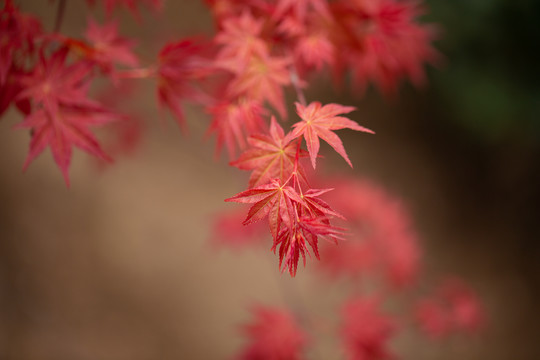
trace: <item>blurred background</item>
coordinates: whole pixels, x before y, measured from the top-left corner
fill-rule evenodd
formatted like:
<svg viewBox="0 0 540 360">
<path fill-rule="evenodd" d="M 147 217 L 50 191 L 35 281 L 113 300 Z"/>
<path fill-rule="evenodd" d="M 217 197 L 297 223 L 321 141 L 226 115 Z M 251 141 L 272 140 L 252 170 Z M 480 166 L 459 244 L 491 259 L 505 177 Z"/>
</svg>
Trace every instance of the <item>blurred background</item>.
<svg viewBox="0 0 540 360">
<path fill-rule="evenodd" d="M 311 312 L 332 316 L 333 306 L 347 292 L 344 283 L 321 282 L 310 262 L 294 279 L 278 272 L 276 257 L 267 248 L 237 252 L 217 250 L 208 243 L 212 215 L 235 206 L 222 201 L 244 189 L 248 176 L 214 157 L 214 142 L 201 140 L 210 120 L 197 109 L 188 108 L 189 135 L 183 135 L 171 120 L 159 120 L 151 81 L 140 87 L 141 97 L 129 108 L 145 122 L 142 143 L 131 156 L 119 157 L 113 167 L 101 168 L 87 155 L 75 150 L 71 171 L 71 189 L 66 188 L 48 150 L 23 174 L 21 170 L 28 149 L 29 133 L 11 128 L 21 117 L 12 110 L 0 123 L 0 359 L 226 359 L 235 354 L 243 343 L 237 326 L 249 320 L 248 308 L 253 304 L 286 305 L 283 289 L 294 292 Z M 415 333 L 406 331 L 392 346 L 402 359 L 540 359 L 540 317 L 538 312 L 540 281 L 540 160 L 540 2 L 533 0 L 427 1 L 429 14 L 423 20 L 438 24 L 441 36 L 436 46 L 446 59 L 440 69 L 428 68 L 429 82 L 423 90 L 405 84 L 397 97 L 388 99 L 373 90 L 361 99 L 348 92 L 329 91 L 329 82 L 323 77 L 306 93 L 307 99 L 353 105 L 359 109 L 350 117 L 378 133 L 374 137 L 345 131 L 341 134 L 355 170 L 348 169 L 342 160 L 329 154 L 322 171 L 371 178 L 402 199 L 409 209 L 424 249 L 425 274 L 422 280 L 428 286 L 446 274 L 459 275 L 483 298 L 489 318 L 485 332 L 475 337 L 459 337 L 431 343 Z M 146 12 L 140 25 L 128 14 L 121 15 L 123 33 L 140 39 L 138 54 L 148 63 L 167 40 L 213 31 L 210 16 L 200 1 L 167 1 L 160 21 Z M 77 36 L 85 29 L 87 12 L 83 1 L 68 1 L 63 30 Z M 48 2 L 20 1 L 22 9 L 40 16 L 48 30 L 53 27 L 55 7 Z M 340 358 L 335 339 L 319 339 L 318 353 L 311 358 L 324 359 Z"/>
</svg>

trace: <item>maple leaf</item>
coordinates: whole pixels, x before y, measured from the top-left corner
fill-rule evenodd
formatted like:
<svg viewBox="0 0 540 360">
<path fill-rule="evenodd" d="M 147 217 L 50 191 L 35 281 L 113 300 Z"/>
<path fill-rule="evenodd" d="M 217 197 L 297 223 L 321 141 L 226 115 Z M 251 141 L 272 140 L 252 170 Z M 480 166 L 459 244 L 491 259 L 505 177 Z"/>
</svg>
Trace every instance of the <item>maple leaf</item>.
<svg viewBox="0 0 540 360">
<path fill-rule="evenodd" d="M 293 188 L 284 184 L 278 179 L 272 179 L 269 183 L 244 191 L 224 201 L 255 204 L 249 210 L 246 218 L 243 224 L 248 224 L 262 219 L 268 216 L 271 233 L 274 239 L 278 237 L 282 223 L 288 228 L 292 228 L 296 217 L 295 209 L 292 200 L 296 200 L 297 202 L 301 202 L 301 198 Z"/>
<path fill-rule="evenodd" d="M 17 107 L 19 111 L 26 115 L 30 114 L 31 108 L 31 104 L 29 99 L 16 100 L 23 89 L 20 82 L 20 78 L 25 76 L 26 74 L 19 70 L 14 67 L 12 67 L 9 72 L 6 81 L 2 84 L 0 81 L 0 116 L 5 112 L 12 103 Z"/>
<path fill-rule="evenodd" d="M 355 236 L 348 241 L 341 243 L 339 247 L 329 246 L 322 249 L 323 254 L 321 264 L 323 269 L 334 275 L 344 275 L 356 278 L 370 274 L 378 276 L 382 275 L 382 280 L 388 281 L 391 285 L 401 288 L 412 284 L 417 278 L 421 254 L 417 237 L 412 228 L 411 220 L 405 208 L 399 200 L 388 194 L 386 190 L 368 180 L 342 179 L 331 182 L 331 187 L 336 189 L 327 196 L 334 208 L 344 215 Z"/>
<path fill-rule="evenodd" d="M 279 247 L 279 268 L 283 271 L 288 268 L 290 275 L 295 277 L 300 257 L 302 257 L 305 267 L 306 261 L 306 254 L 310 254 L 308 249 L 309 245 L 317 259 L 319 259 L 318 242 L 318 237 L 325 237 L 337 242 L 344 234 L 342 229 L 330 225 L 327 215 L 338 215 L 325 203 L 316 197 L 328 190 L 312 190 L 308 196 L 298 194 L 293 188 L 280 186 L 279 179 L 274 179 L 271 184 L 264 185 L 241 193 L 234 197 L 226 200 L 254 204 L 250 210 L 244 224 L 248 224 L 268 215 L 270 227 L 274 242 L 271 250 L 275 252 Z"/>
<path fill-rule="evenodd" d="M 237 160 L 229 164 L 243 170 L 253 170 L 249 180 L 249 187 L 254 187 L 268 182 L 274 178 L 279 178 L 282 182 L 289 178 L 295 168 L 297 145 L 289 135 L 286 136 L 282 128 L 277 122 L 272 116 L 270 128 L 270 135 L 264 134 L 256 134 L 249 137 L 248 142 L 251 148 L 245 151 Z M 300 166 L 298 171 L 301 177 L 303 172 Z"/>
<path fill-rule="evenodd" d="M 300 256 L 303 258 L 304 267 L 306 263 L 306 254 L 310 255 L 307 245 L 311 247 L 316 258 L 320 260 L 318 242 L 319 237 L 325 238 L 335 243 L 339 240 L 344 239 L 345 229 L 336 227 L 330 224 L 328 216 L 334 216 L 344 218 L 339 214 L 331 209 L 329 205 L 317 197 L 333 189 L 308 189 L 307 191 L 300 194 L 300 199 L 294 198 L 296 214 L 295 220 L 292 227 L 284 227 L 279 236 L 275 240 L 272 250 L 276 250 L 279 244 L 279 257 L 280 261 L 279 265 L 282 271 L 287 267 L 291 275 L 295 276 Z"/>
<path fill-rule="evenodd" d="M 21 79 L 21 84 L 25 89 L 18 95 L 18 99 L 29 99 L 41 106 L 52 115 L 56 113 L 60 105 L 81 106 L 88 106 L 92 107 L 97 104 L 86 97 L 88 78 L 92 69 L 91 63 L 83 61 L 79 61 L 66 66 L 66 58 L 70 49 L 63 47 L 53 53 L 50 58 L 46 59 L 41 51 L 40 56 L 40 60 L 34 69 L 31 74 Z"/>
<path fill-rule="evenodd" d="M 234 158 L 236 146 L 241 149 L 246 148 L 246 137 L 253 134 L 264 130 L 266 126 L 261 115 L 264 113 L 265 109 L 259 102 L 244 98 L 240 98 L 236 102 L 230 101 L 224 101 L 208 109 L 213 116 L 213 120 L 206 134 L 216 133 L 216 152 L 218 155 L 224 144 L 227 148 L 230 158 Z"/>
<path fill-rule="evenodd" d="M 347 359 L 354 360 L 380 360 L 393 358 L 386 347 L 389 340 L 395 331 L 395 324 L 389 317 L 381 312 L 380 307 L 380 300 L 377 298 L 364 298 L 360 297 L 351 299 L 344 304 L 342 308 L 342 320 L 341 334 L 347 354 Z"/>
<path fill-rule="evenodd" d="M 311 236 L 307 238 L 304 235 L 296 225 L 292 230 L 287 228 L 282 229 L 277 238 L 275 238 L 272 249 L 274 253 L 279 245 L 279 268 L 283 271 L 288 267 L 290 275 L 294 277 L 296 274 L 300 256 L 302 256 L 304 267 L 306 263 L 306 253 L 308 250 L 306 243 L 307 241 L 311 246 L 316 256 L 319 257 L 318 252 L 317 239 Z M 309 240 L 313 240 L 310 243 Z"/>
<path fill-rule="evenodd" d="M 294 49 L 295 58 L 298 59 L 303 66 L 300 68 L 313 68 L 318 71 L 320 71 L 325 63 L 327 64 L 331 64 L 335 55 L 335 50 L 334 46 L 325 33 L 319 32 L 307 34 L 299 39 Z"/>
<path fill-rule="evenodd" d="M 185 99 L 204 104 L 209 102 L 209 98 L 194 82 L 203 79 L 211 72 L 209 64 L 201 55 L 202 47 L 198 45 L 191 39 L 185 39 L 175 42 L 166 44 L 159 53 L 158 82 L 158 87 L 157 92 L 160 105 L 169 108 L 180 126 L 184 126 L 184 115 L 180 102 Z"/>
<path fill-rule="evenodd" d="M 14 59 L 19 55 L 27 56 L 33 54 L 34 48 L 34 42 L 38 36 L 42 34 L 42 29 L 40 21 L 32 16 L 20 12 L 18 8 L 14 5 L 12 0 L 6 0 L 3 7 L 0 11 L 0 86 L 6 81 L 10 67 L 15 64 Z"/>
<path fill-rule="evenodd" d="M 436 338 L 444 336 L 452 332 L 464 331 L 470 333 L 475 333 L 484 325 L 485 319 L 484 311 L 481 303 L 477 296 L 463 282 L 456 278 L 448 278 L 436 289 L 434 294 L 419 301 L 416 306 L 415 314 L 421 330 L 425 332 L 432 337 Z"/>
<path fill-rule="evenodd" d="M 55 161 L 62 172 L 67 185 L 69 186 L 69 177 L 68 173 L 73 146 L 78 147 L 91 154 L 105 160 L 111 160 L 101 149 L 96 139 L 88 129 L 89 126 L 104 124 L 121 118 L 104 108 L 95 101 L 86 97 L 92 68 L 90 62 L 80 61 L 67 65 L 66 60 L 69 48 L 63 47 L 53 53 L 49 58 L 45 58 L 42 51 L 40 55 L 40 60 L 30 75 L 21 80 L 21 84 L 26 87 L 18 96 L 18 100 L 32 99 L 36 106 L 34 112 L 30 113 L 17 128 L 30 128 L 33 135 L 30 144 L 30 150 L 24 168 L 49 145 Z"/>
<path fill-rule="evenodd" d="M 89 109 L 61 107 L 53 114 L 41 108 L 27 116 L 22 123 L 18 124 L 15 128 L 28 128 L 32 130 L 32 138 L 30 144 L 30 150 L 24 165 L 24 169 L 48 146 L 50 147 L 54 160 L 62 172 L 66 183 L 69 187 L 69 176 L 68 171 L 72 153 L 72 147 L 75 146 L 97 157 L 107 161 L 112 161 L 101 149 L 98 142 L 92 133 L 88 129 L 89 126 L 100 125 L 116 120 L 117 116 L 103 109 L 96 108 L 91 111 Z"/>
<path fill-rule="evenodd" d="M 92 49 L 91 58 L 102 66 L 107 71 L 112 70 L 113 63 L 117 63 L 130 66 L 136 66 L 138 63 L 138 59 L 133 53 L 131 48 L 134 46 L 134 41 L 119 36 L 117 29 L 119 24 L 112 21 L 101 26 L 90 19 L 85 35 L 88 40 L 92 43 Z"/>
<path fill-rule="evenodd" d="M 337 104 L 329 104 L 322 106 L 320 102 L 315 101 L 306 106 L 299 103 L 295 103 L 298 116 L 304 121 L 293 124 L 294 129 L 292 133 L 292 137 L 297 137 L 304 136 L 313 167 L 316 168 L 316 158 L 318 154 L 320 145 L 319 138 L 323 139 L 341 155 L 352 168 L 352 165 L 348 157 L 340 139 L 332 130 L 337 130 L 347 128 L 358 131 L 373 133 L 372 131 L 359 125 L 355 122 L 347 118 L 336 115 L 352 112 L 356 108 L 349 106 L 344 106 Z"/>
<path fill-rule="evenodd" d="M 238 358 L 244 360 L 260 360 L 264 359 L 281 360 L 299 360 L 304 358 L 302 354 L 307 342 L 307 335 L 298 323 L 293 314 L 288 311 L 276 308 L 258 306 L 252 310 L 255 316 L 255 320 L 243 327 L 243 332 L 248 336 L 250 341 L 248 345 L 241 353 Z"/>
<path fill-rule="evenodd" d="M 484 325 L 485 319 L 484 309 L 477 295 L 463 282 L 456 278 L 451 278 L 446 280 L 439 291 L 449 305 L 451 319 L 456 330 L 461 330 L 473 333 L 479 330 Z"/>
<path fill-rule="evenodd" d="M 286 117 L 286 111 L 284 103 L 283 86 L 287 86 L 291 83 L 289 70 L 287 68 L 291 63 L 290 57 L 281 57 L 263 56 L 257 57 L 253 56 L 250 61 L 243 71 L 241 71 L 231 83 L 229 87 L 229 91 L 232 96 L 239 96 L 244 95 L 249 98 L 260 101 L 267 100 L 279 113 L 282 117 Z"/>
<path fill-rule="evenodd" d="M 309 211 L 312 215 L 319 216 L 332 216 L 340 218 L 345 219 L 342 215 L 333 210 L 326 202 L 318 197 L 323 194 L 333 190 L 334 189 L 309 189 L 302 194 L 303 204 Z"/>
<path fill-rule="evenodd" d="M 434 299 L 423 299 L 416 304 L 415 311 L 415 317 L 419 325 L 421 330 L 428 334 L 431 338 L 440 338 L 448 334 L 451 328 L 451 323 L 448 311 L 441 302 Z"/>
<path fill-rule="evenodd" d="M 420 14 L 418 3 L 403 1 L 357 1 L 355 2 L 342 2 L 333 7 L 334 17 L 341 20 L 334 23 L 335 27 L 332 32 L 336 41 L 336 48 L 340 49 L 342 55 L 335 58 L 334 69 L 335 75 L 341 75 L 346 66 L 351 68 L 353 80 L 353 84 L 358 92 L 363 92 L 370 81 L 374 83 L 385 93 L 395 92 L 400 79 L 405 75 L 409 76 L 415 85 L 422 85 L 425 77 L 423 68 L 424 63 L 436 63 L 440 60 L 440 56 L 430 43 L 436 36 L 435 28 L 428 26 L 421 26 L 415 23 L 414 18 Z"/>
<path fill-rule="evenodd" d="M 244 224 L 249 224 L 267 216 L 272 236 L 274 240 L 272 249 L 275 253 L 279 247 L 279 267 L 283 272 L 287 267 L 291 276 L 295 276 L 300 258 L 301 256 L 305 267 L 306 261 L 306 254 L 310 255 L 308 248 L 308 244 L 318 260 L 319 259 L 318 242 L 318 237 L 330 238 L 336 243 L 338 239 L 342 239 L 344 234 L 343 229 L 332 226 L 327 216 L 341 216 L 335 212 L 323 201 L 317 197 L 330 189 L 310 189 L 304 194 L 298 194 L 294 188 L 285 185 L 291 180 L 297 181 L 294 171 L 282 186 L 280 179 L 273 179 L 270 183 L 256 187 L 240 193 L 224 201 L 230 201 L 253 204 L 249 211 Z"/>
<path fill-rule="evenodd" d="M 335 243 L 339 239 L 343 239 L 343 229 L 332 226 L 329 221 L 325 216 L 304 216 L 299 210 L 292 227 L 283 227 L 274 242 L 272 249 L 275 252 L 279 245 L 279 267 L 283 272 L 287 267 L 292 277 L 296 275 L 300 255 L 302 257 L 304 266 L 306 265 L 306 254 L 310 255 L 307 244 L 310 246 L 316 258 L 320 260 L 318 245 L 318 237 L 324 237 L 332 239 Z"/>
<path fill-rule="evenodd" d="M 216 43 L 222 46 L 216 57 L 218 63 L 223 62 L 233 65 L 225 67 L 238 71 L 248 63 L 249 59 L 253 56 L 266 56 L 268 51 L 266 42 L 259 37 L 263 26 L 264 19 L 255 19 L 249 11 L 245 11 L 239 16 L 225 19 L 222 24 L 222 28 L 217 34 L 214 40 Z"/>
</svg>

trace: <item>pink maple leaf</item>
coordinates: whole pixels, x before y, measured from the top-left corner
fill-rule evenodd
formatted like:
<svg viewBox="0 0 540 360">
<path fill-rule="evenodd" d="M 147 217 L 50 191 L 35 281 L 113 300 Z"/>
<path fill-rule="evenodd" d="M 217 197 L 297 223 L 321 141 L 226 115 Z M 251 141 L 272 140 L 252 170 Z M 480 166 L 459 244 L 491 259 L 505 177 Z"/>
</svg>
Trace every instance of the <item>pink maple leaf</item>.
<svg viewBox="0 0 540 360">
<path fill-rule="evenodd" d="M 213 119 L 208 130 L 207 134 L 216 133 L 216 152 L 219 154 L 224 144 L 226 146 L 230 158 L 234 157 L 236 148 L 244 149 L 246 146 L 246 137 L 262 131 L 267 127 L 262 118 L 265 109 L 259 102 L 245 98 L 241 98 L 236 101 L 223 101 L 209 108 L 207 111 L 213 115 Z"/>
<path fill-rule="evenodd" d="M 451 320 L 456 329 L 472 333 L 477 331 L 485 324 L 485 315 L 483 307 L 477 295 L 464 283 L 457 279 L 453 278 L 451 279 L 447 279 L 440 290 L 450 307 Z"/>
<path fill-rule="evenodd" d="M 282 117 L 286 116 L 283 91 L 283 86 L 287 86 L 291 83 L 289 71 L 287 67 L 291 64 L 291 59 L 287 57 L 259 56 L 250 58 L 249 62 L 243 70 L 238 73 L 236 78 L 231 83 L 229 87 L 229 91 L 232 96 L 244 96 L 261 102 L 265 100 L 269 102 L 279 113 Z"/>
<path fill-rule="evenodd" d="M 293 137 L 304 136 L 313 167 L 316 168 L 316 158 L 318 154 L 320 145 L 319 138 L 323 139 L 339 153 L 347 162 L 352 168 L 352 164 L 349 159 L 344 148 L 341 139 L 331 130 L 337 130 L 347 128 L 358 131 L 373 133 L 372 131 L 359 125 L 355 122 L 347 118 L 336 115 L 352 112 L 356 108 L 349 106 L 344 106 L 337 104 L 329 104 L 322 106 L 320 102 L 315 101 L 306 106 L 299 103 L 295 103 L 298 116 L 304 121 L 294 124 Z"/>
<path fill-rule="evenodd" d="M 393 358 L 387 348 L 389 340 L 394 333 L 396 328 L 395 324 L 388 315 L 383 314 L 380 308 L 380 300 L 376 298 L 355 298 L 345 303 L 342 309 L 342 316 L 341 335 L 345 348 L 347 359 L 354 360 L 381 360 Z"/>
<path fill-rule="evenodd" d="M 440 301 L 432 299 L 423 299 L 417 303 L 415 310 L 415 317 L 419 324 L 421 330 L 433 338 L 440 338 L 448 334 L 451 329 L 451 321 L 447 310 Z"/>
<path fill-rule="evenodd" d="M 253 322 L 244 326 L 242 331 L 249 337 L 249 342 L 245 347 L 238 357 L 238 359 L 245 360 L 299 360 L 304 359 L 303 352 L 307 343 L 307 336 L 294 317 L 289 311 L 269 307 L 257 306 L 253 311 L 255 318 Z"/>
<path fill-rule="evenodd" d="M 321 263 L 322 269 L 334 275 L 349 276 L 355 278 L 369 274 L 379 276 L 396 287 L 402 287 L 412 284 L 418 275 L 421 254 L 417 238 L 412 228 L 411 221 L 405 208 L 400 201 L 389 194 L 380 186 L 367 180 L 355 180 L 343 178 L 329 183 L 335 190 L 330 193 L 328 197 L 334 208 L 344 215 L 354 236 L 336 246 L 329 246 L 322 249 L 322 258 Z"/>
<path fill-rule="evenodd" d="M 97 140 L 94 136 L 88 129 L 89 126 L 101 125 L 117 119 L 117 116 L 109 112 L 96 108 L 91 111 L 89 109 L 79 108 L 59 107 L 54 115 L 44 109 L 40 109 L 32 113 L 24 119 L 24 121 L 16 126 L 18 128 L 27 128 L 32 130 L 32 138 L 30 144 L 30 150 L 24 165 L 25 170 L 31 162 L 48 146 L 50 147 L 54 160 L 62 172 L 66 183 L 69 187 L 69 169 L 72 152 L 72 147 L 75 146 L 97 157 L 107 161 L 112 161 L 102 150 Z"/>
<path fill-rule="evenodd" d="M 229 68 L 234 71 L 240 71 L 249 61 L 252 56 L 264 56 L 268 55 L 267 43 L 260 37 L 263 25 L 263 19 L 255 19 L 248 11 L 244 11 L 240 16 L 227 18 L 222 22 L 222 27 L 217 34 L 214 41 L 222 47 L 216 57 L 217 64 L 226 63 L 225 68 Z"/>
<path fill-rule="evenodd" d="M 321 32 L 316 32 L 314 33 L 309 33 L 299 38 L 298 42 L 294 49 L 295 58 L 299 61 L 301 65 L 300 68 L 305 71 L 304 68 L 308 69 L 313 68 L 317 71 L 321 70 L 324 64 L 332 64 L 335 54 L 335 50 L 334 46 L 325 33 Z"/>
<path fill-rule="evenodd" d="M 415 314 L 421 330 L 433 337 L 439 337 L 461 331 L 469 333 L 475 333 L 485 324 L 485 317 L 484 310 L 480 301 L 474 292 L 460 280 L 455 278 L 448 278 L 436 289 L 434 293 L 419 301 L 416 307 Z"/>
<path fill-rule="evenodd" d="M 249 180 L 249 187 L 255 187 L 268 182 L 274 178 L 278 178 L 282 181 L 286 181 L 295 169 L 297 144 L 290 136 L 286 136 L 282 128 L 272 116 L 269 135 L 263 133 L 251 135 L 248 139 L 250 148 L 241 154 L 237 160 L 229 163 L 243 170 L 253 170 Z M 298 167 L 299 174 L 303 173 L 301 167 Z"/>
<path fill-rule="evenodd" d="M 132 51 L 135 42 L 119 35 L 117 30 L 118 26 L 116 22 L 111 21 L 100 26 L 90 18 L 85 37 L 91 42 L 93 50 L 91 54 L 91 59 L 96 62 L 107 71 L 113 70 L 113 64 L 117 63 L 130 66 L 136 66 L 138 63 L 138 59 Z"/>
</svg>

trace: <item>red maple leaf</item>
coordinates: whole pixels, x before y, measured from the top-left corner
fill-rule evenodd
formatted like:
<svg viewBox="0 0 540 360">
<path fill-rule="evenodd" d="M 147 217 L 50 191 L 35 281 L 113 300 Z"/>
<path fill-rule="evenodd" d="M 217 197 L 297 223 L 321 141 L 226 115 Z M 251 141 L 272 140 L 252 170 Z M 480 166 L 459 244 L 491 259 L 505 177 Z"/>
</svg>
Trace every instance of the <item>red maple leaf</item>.
<svg viewBox="0 0 540 360">
<path fill-rule="evenodd" d="M 282 128 L 277 122 L 272 116 L 270 128 L 270 135 L 264 134 L 256 134 L 249 137 L 248 142 L 251 148 L 245 151 L 237 160 L 229 164 L 243 170 L 253 170 L 249 180 L 249 187 L 254 187 L 268 182 L 274 178 L 278 178 L 282 181 L 287 180 L 294 170 L 297 148 L 297 142 L 292 139 L 290 135 L 286 136 Z M 304 172 L 298 167 L 299 175 Z"/>
<path fill-rule="evenodd" d="M 320 260 L 318 246 L 318 238 L 321 237 L 331 239 L 335 242 L 339 239 L 343 239 L 343 229 L 332 226 L 326 216 L 322 216 L 305 215 L 303 211 L 297 209 L 295 220 L 291 227 L 283 227 L 274 242 L 272 249 L 275 252 L 279 245 L 279 266 L 283 271 L 288 267 L 290 275 L 295 277 L 300 257 L 302 257 L 304 266 L 306 265 L 306 254 L 310 255 L 307 244 L 310 246 L 316 258 Z"/>
<path fill-rule="evenodd" d="M 5 112 L 12 103 L 17 107 L 20 112 L 26 115 L 30 114 L 31 108 L 31 104 L 29 99 L 16 100 L 23 89 L 20 83 L 19 78 L 26 76 L 26 74 L 12 66 L 8 74 L 6 81 L 3 83 L 0 82 L 0 117 Z"/>
<path fill-rule="evenodd" d="M 231 201 L 254 204 L 250 209 L 244 225 L 268 217 L 271 233 L 274 240 L 272 249 L 275 253 L 279 247 L 279 268 L 283 271 L 288 268 L 291 276 L 295 276 L 300 257 L 302 257 L 305 267 L 306 259 L 306 254 L 310 254 L 308 249 L 309 245 L 317 259 L 319 259 L 318 242 L 318 237 L 331 239 L 335 242 L 344 237 L 343 229 L 332 226 L 327 216 L 341 216 L 336 213 L 323 201 L 317 197 L 329 189 L 322 190 L 310 189 L 304 194 L 299 194 L 294 188 L 284 185 L 278 179 L 274 179 L 268 184 L 262 185 L 240 193 L 225 201 Z M 296 182 L 295 171 L 289 178 Z"/>
<path fill-rule="evenodd" d="M 199 103 L 205 103 L 209 102 L 208 96 L 196 85 L 196 81 L 202 80 L 211 72 L 209 64 L 201 55 L 203 48 L 190 39 L 180 40 L 181 41 L 166 44 L 159 53 L 158 84 L 158 98 L 160 105 L 168 107 L 181 127 L 184 123 L 184 115 L 180 102 L 186 99 Z"/>
<path fill-rule="evenodd" d="M 318 197 L 334 189 L 309 189 L 302 194 L 303 203 L 309 212 L 313 216 L 333 216 L 338 218 L 345 219 L 342 215 L 333 210 L 326 202 Z"/>
<path fill-rule="evenodd" d="M 96 139 L 88 129 L 89 126 L 104 124 L 120 118 L 86 96 L 92 69 L 90 62 L 80 61 L 67 65 L 68 48 L 63 47 L 53 53 L 50 58 L 45 58 L 43 52 L 40 53 L 40 60 L 31 74 L 21 80 L 21 84 L 26 87 L 18 96 L 20 100 L 31 99 L 35 106 L 34 111 L 27 116 L 17 128 L 29 128 L 32 132 L 32 139 L 30 143 L 30 149 L 24 168 L 49 145 L 54 158 L 63 175 L 69 187 L 69 177 L 68 173 L 73 146 L 78 147 L 91 154 L 106 160 L 111 160 L 101 149 Z"/>
<path fill-rule="evenodd" d="M 112 161 L 102 150 L 93 134 L 88 129 L 89 126 L 101 125 L 117 119 L 117 116 L 103 109 L 96 108 L 92 110 L 81 108 L 60 107 L 54 115 L 47 111 L 42 109 L 36 111 L 27 116 L 24 121 L 16 126 L 18 128 L 28 128 L 32 130 L 32 138 L 30 144 L 30 150 L 24 165 L 24 169 L 48 146 L 50 147 L 54 160 L 62 172 L 67 185 L 69 186 L 69 169 L 72 152 L 72 147 L 75 146 L 97 157 L 107 161 Z"/>
<path fill-rule="evenodd" d="M 310 255 L 307 245 L 311 247 L 316 258 L 320 259 L 319 254 L 318 241 L 319 237 L 325 238 L 335 243 L 345 235 L 344 229 L 333 226 L 330 223 L 329 216 L 343 217 L 331 209 L 329 205 L 318 197 L 332 189 L 310 189 L 300 194 L 300 199 L 293 199 L 296 203 L 296 216 L 292 227 L 285 227 L 274 242 L 273 248 L 274 252 L 279 245 L 280 268 L 283 264 L 283 271 L 287 266 L 292 276 L 296 275 L 297 266 L 301 255 L 305 267 L 306 261 L 306 254 Z"/>
<path fill-rule="evenodd" d="M 253 311 L 255 318 L 253 322 L 243 327 L 244 332 L 249 338 L 250 342 L 242 352 L 238 358 L 242 360 L 260 360 L 264 359 L 279 360 L 299 360 L 304 358 L 302 354 L 307 341 L 307 337 L 304 331 L 300 326 L 294 316 L 289 311 L 273 308 L 258 306 Z"/>
<path fill-rule="evenodd" d="M 21 84 L 25 89 L 18 95 L 18 99 L 30 99 L 36 104 L 42 106 L 49 114 L 54 116 L 60 105 L 91 107 L 96 106 L 95 102 L 87 98 L 87 86 L 92 67 L 89 62 L 79 61 L 68 65 L 66 60 L 69 52 L 68 47 L 63 47 L 53 53 L 50 58 L 46 58 L 41 51 L 40 56 L 40 60 L 31 74 L 26 77 L 21 79 Z"/>
<path fill-rule="evenodd" d="M 101 65 L 107 71 L 112 70 L 113 63 L 117 63 L 130 66 L 136 66 L 138 63 L 138 59 L 132 51 L 135 42 L 126 38 L 119 36 L 117 29 L 118 25 L 115 21 L 100 25 L 90 19 L 85 35 L 92 45 L 91 59 Z"/>
<path fill-rule="evenodd" d="M 337 104 L 329 104 L 322 106 L 320 102 L 315 101 L 306 106 L 299 103 L 295 103 L 298 115 L 304 121 L 294 124 L 293 137 L 304 136 L 313 167 L 316 168 L 316 158 L 318 154 L 320 145 L 319 138 L 323 139 L 339 153 L 347 162 L 352 168 L 352 164 L 349 159 L 344 148 L 341 139 L 331 130 L 337 130 L 347 128 L 364 132 L 373 133 L 372 131 L 359 125 L 355 122 L 347 118 L 336 115 L 352 112 L 355 107 L 344 106 Z"/>
<path fill-rule="evenodd" d="M 337 48 L 341 49 L 341 56 L 335 58 L 334 69 L 336 75 L 341 75 L 345 68 L 351 68 L 353 84 L 360 92 L 364 91 L 370 81 L 374 83 L 385 93 L 391 93 L 396 91 L 400 79 L 408 75 L 415 85 L 421 85 L 425 78 L 423 63 L 436 63 L 440 60 L 440 56 L 430 43 L 436 37 L 436 33 L 433 27 L 416 24 L 415 19 L 421 12 L 418 2 L 404 1 L 357 1 L 355 2 L 341 2 L 332 7 L 334 17 L 341 20 L 334 23 L 333 33 Z"/>
<path fill-rule="evenodd" d="M 244 224 L 248 224 L 262 219 L 268 216 L 271 233 L 274 239 L 278 237 L 282 224 L 291 229 L 296 217 L 296 210 L 293 204 L 293 200 L 300 202 L 302 201 L 300 197 L 292 187 L 281 183 L 280 179 L 272 179 L 270 183 L 265 184 L 245 191 L 225 200 L 228 202 L 234 202 L 255 204 L 250 208 Z"/>
<path fill-rule="evenodd" d="M 20 55 L 26 56 L 32 54 L 34 50 L 34 42 L 38 36 L 42 33 L 41 23 L 38 19 L 26 14 L 21 13 L 11 0 L 5 0 L 3 9 L 0 9 L 0 85 L 4 84 L 7 78 L 11 65 L 15 65 L 15 60 Z"/>
</svg>

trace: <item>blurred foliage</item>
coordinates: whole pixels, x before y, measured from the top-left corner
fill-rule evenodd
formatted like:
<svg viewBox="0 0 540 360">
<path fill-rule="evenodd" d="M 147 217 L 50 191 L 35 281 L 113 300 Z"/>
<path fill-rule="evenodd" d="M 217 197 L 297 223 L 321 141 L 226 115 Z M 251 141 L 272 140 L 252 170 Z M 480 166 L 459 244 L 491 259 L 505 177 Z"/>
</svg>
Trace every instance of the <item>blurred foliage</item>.
<svg viewBox="0 0 540 360">
<path fill-rule="evenodd" d="M 535 144 L 540 138 L 540 0 L 462 0 L 444 1 L 427 0 L 428 14 L 425 21 L 439 24 L 441 34 L 436 46 L 446 58 L 443 71 L 432 71 L 430 85 L 448 112 L 447 117 L 486 141 L 497 142 L 510 137 Z"/>
</svg>

